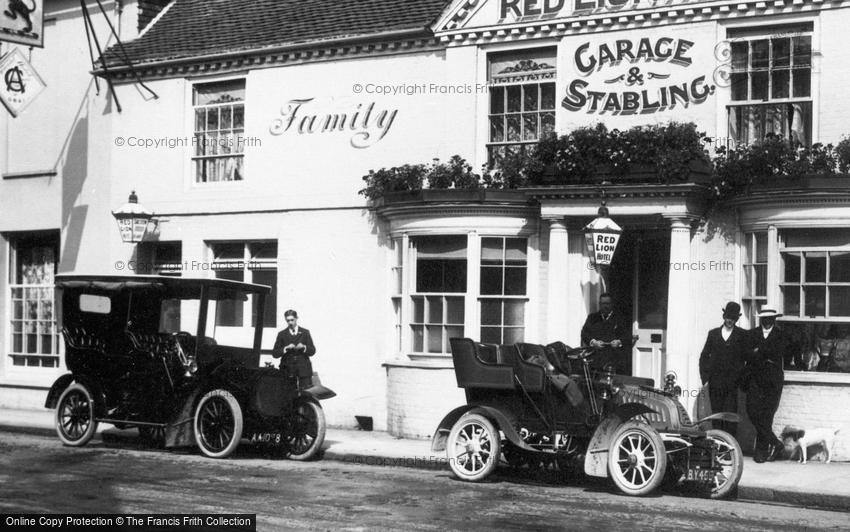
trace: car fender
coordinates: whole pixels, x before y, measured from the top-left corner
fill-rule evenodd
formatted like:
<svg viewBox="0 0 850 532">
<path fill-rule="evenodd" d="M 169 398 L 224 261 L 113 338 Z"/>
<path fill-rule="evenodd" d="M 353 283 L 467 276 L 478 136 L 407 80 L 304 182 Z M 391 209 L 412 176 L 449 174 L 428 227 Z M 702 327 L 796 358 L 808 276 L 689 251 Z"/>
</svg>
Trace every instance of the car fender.
<svg viewBox="0 0 850 532">
<path fill-rule="evenodd" d="M 453 426 L 465 414 L 478 414 L 482 415 L 494 423 L 497 429 L 502 431 L 506 439 L 519 448 L 529 451 L 535 451 L 535 449 L 529 446 L 522 440 L 508 417 L 500 410 L 490 406 L 472 404 L 461 406 L 454 409 L 442 419 L 437 428 L 432 439 L 431 451 L 435 453 L 445 451 L 447 440 Z"/>
<path fill-rule="evenodd" d="M 71 383 L 77 382 L 85 386 L 90 392 L 94 401 L 95 411 L 95 417 L 100 417 L 104 416 L 106 407 L 106 397 L 101 387 L 97 385 L 95 380 L 83 375 L 74 375 L 69 373 L 58 378 L 51 387 L 45 402 L 45 408 L 51 409 L 55 408 L 61 395 Z"/>
<path fill-rule="evenodd" d="M 195 445 L 194 424 L 195 409 L 202 394 L 201 392 L 205 393 L 211 388 L 205 387 L 196 387 L 180 402 L 180 406 L 175 411 L 166 424 L 165 431 L 165 448 Z"/>
<path fill-rule="evenodd" d="M 60 396 L 65 389 L 73 382 L 74 378 L 71 373 L 66 373 L 58 378 L 53 384 L 48 392 L 45 402 L 45 408 L 52 409 L 56 407 Z"/>
<path fill-rule="evenodd" d="M 332 398 L 338 395 L 330 389 L 322 385 L 315 385 L 305 389 L 302 393 L 310 396 L 318 401 Z"/>
<path fill-rule="evenodd" d="M 734 423 L 739 423 L 741 419 L 739 415 L 735 413 L 725 412 L 718 412 L 705 417 L 695 422 L 696 425 L 700 425 L 704 422 L 714 420 L 724 421 Z"/>
<path fill-rule="evenodd" d="M 588 476 L 608 478 L 608 455 L 611 442 L 616 431 L 624 422 L 636 416 L 648 413 L 657 413 L 653 408 L 637 403 L 626 403 L 616 407 L 613 413 L 602 420 L 594 432 L 585 455 L 584 471 Z"/>
</svg>

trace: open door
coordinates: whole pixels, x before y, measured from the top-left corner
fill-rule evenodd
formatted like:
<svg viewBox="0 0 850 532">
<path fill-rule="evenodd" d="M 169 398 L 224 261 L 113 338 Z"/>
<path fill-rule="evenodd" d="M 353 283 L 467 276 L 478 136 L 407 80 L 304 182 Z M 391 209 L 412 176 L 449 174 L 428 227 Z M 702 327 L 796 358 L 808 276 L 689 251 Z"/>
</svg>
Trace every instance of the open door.
<svg viewBox="0 0 850 532">
<path fill-rule="evenodd" d="M 666 338 L 670 245 L 670 232 L 645 231 L 639 234 L 634 247 L 633 303 L 632 308 L 634 324 L 633 329 L 638 338 L 633 347 L 632 367 L 634 376 L 652 378 L 657 386 L 663 385 L 666 350 L 665 342 Z"/>
</svg>

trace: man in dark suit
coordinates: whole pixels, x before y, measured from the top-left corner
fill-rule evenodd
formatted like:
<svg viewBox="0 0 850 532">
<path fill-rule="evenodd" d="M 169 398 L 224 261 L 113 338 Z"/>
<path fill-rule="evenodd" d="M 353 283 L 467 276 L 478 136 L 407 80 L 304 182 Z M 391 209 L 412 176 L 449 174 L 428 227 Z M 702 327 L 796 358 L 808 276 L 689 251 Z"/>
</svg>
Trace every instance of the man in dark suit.
<svg viewBox="0 0 850 532">
<path fill-rule="evenodd" d="M 793 342 L 788 333 L 776 326 L 776 318 L 781 316 L 773 307 L 763 306 L 758 315 L 760 326 L 750 331 L 750 348 L 746 371 L 747 412 L 757 433 L 756 448 L 754 458 L 754 462 L 774 461 L 783 449 L 783 445 L 773 432 L 773 420 L 779 405 L 784 381 L 783 362 L 793 347 Z"/>
<path fill-rule="evenodd" d="M 284 314 L 288 326 L 278 333 L 272 352 L 273 358 L 281 358 L 280 369 L 291 368 L 298 376 L 303 378 L 312 377 L 312 366 L 308 358 L 314 355 L 316 350 L 309 330 L 298 326 L 298 316 L 295 310 L 287 310 Z"/>
<path fill-rule="evenodd" d="M 613 366 L 615 373 L 624 374 L 631 374 L 631 363 L 630 350 L 632 337 L 631 332 L 631 324 L 627 322 L 613 310 L 613 298 L 607 293 L 602 293 L 599 299 L 599 311 L 588 316 L 581 332 L 581 341 L 583 346 L 599 347 L 606 343 L 610 343 L 610 347 L 603 348 L 589 360 L 594 369 L 602 370 L 609 365 Z"/>
<path fill-rule="evenodd" d="M 704 385 L 708 384 L 711 409 L 713 413 L 724 412 L 737 413 L 738 405 L 737 399 L 738 382 L 748 354 L 749 337 L 748 332 L 735 325 L 741 315 L 739 303 L 729 302 L 723 311 L 723 325 L 709 331 L 699 359 L 700 378 Z M 733 437 L 737 437 L 737 423 L 722 421 L 714 421 L 715 427 L 730 433 Z"/>
</svg>

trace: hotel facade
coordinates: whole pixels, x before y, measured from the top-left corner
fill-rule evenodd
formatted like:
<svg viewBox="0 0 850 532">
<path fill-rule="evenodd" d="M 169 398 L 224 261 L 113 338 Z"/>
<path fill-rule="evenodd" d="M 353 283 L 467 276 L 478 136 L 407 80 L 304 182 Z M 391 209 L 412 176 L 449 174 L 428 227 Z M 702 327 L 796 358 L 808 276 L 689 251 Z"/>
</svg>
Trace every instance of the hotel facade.
<svg viewBox="0 0 850 532">
<path fill-rule="evenodd" d="M 674 371 L 688 409 L 697 409 L 700 384 L 698 360 L 708 329 L 719 326 L 726 301 L 743 303 L 742 327 L 756 327 L 759 307 L 772 304 L 784 314 L 780 324 L 795 333 L 806 367 L 789 366 L 775 430 L 787 424 L 842 428 L 835 458 L 850 459 L 850 409 L 835 407 L 850 399 L 850 183 L 846 176 L 814 178 L 754 191 L 709 210 L 711 190 L 698 180 L 671 184 L 629 181 L 498 190 L 430 190 L 369 201 L 359 193 L 370 170 L 463 156 L 475 169 L 496 162 L 505 151 L 535 144 L 542 136 L 600 123 L 622 130 L 639 125 L 692 122 L 716 144 L 735 148 L 777 134 L 805 145 L 837 142 L 850 131 L 850 109 L 843 99 L 850 66 L 841 36 L 850 19 L 845 3 L 806 0 L 726 1 L 513 0 L 302 2 L 289 10 L 275 2 L 177 0 L 157 6 L 154 20 L 105 56 L 117 101 L 104 86 L 92 91 L 86 76 L 62 79 L 45 96 L 45 115 L 55 109 L 67 114 L 53 132 L 39 128 L 39 102 L 18 118 L 4 117 L 0 135 L 7 154 L 0 189 L 0 406 L 39 408 L 52 380 L 63 372 L 62 348 L 52 311 L 53 273 L 143 273 L 226 278 L 273 286 L 263 347 L 270 348 L 287 308 L 295 308 L 317 344 L 314 367 L 339 396 L 324 405 L 330 424 L 355 427 L 355 416 L 372 416 L 375 428 L 405 437 L 429 437 L 443 414 L 465 401 L 455 379 L 448 339 L 459 335 L 499 343 L 563 341 L 573 347 L 604 286 L 586 251 L 583 230 L 604 200 L 623 231 L 606 288 L 639 337 L 632 351 L 633 373 L 660 381 Z M 140 244 L 122 243 L 112 214 L 133 190 L 157 222 Z M 247 306 L 220 319 L 234 343 L 250 336 L 251 311 Z M 57 140 L 49 156 L 63 161 L 46 174 L 37 173 L 47 151 L 32 135 Z M 71 110 L 69 91 L 80 96 Z"/>
</svg>

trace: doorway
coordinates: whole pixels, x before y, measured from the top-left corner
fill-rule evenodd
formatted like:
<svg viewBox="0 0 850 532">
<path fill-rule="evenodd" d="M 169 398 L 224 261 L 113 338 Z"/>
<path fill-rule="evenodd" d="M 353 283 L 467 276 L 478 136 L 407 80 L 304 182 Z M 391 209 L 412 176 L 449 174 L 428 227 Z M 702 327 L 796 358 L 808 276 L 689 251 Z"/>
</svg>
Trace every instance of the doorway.
<svg viewBox="0 0 850 532">
<path fill-rule="evenodd" d="M 630 375 L 654 379 L 657 385 L 661 383 L 662 375 L 665 365 L 665 342 L 666 336 L 670 246 L 670 232 L 650 229 L 638 229 L 624 231 L 612 262 L 608 290 L 618 311 L 631 318 L 633 334 L 639 337 L 633 346 L 631 359 L 627 369 Z"/>
</svg>

